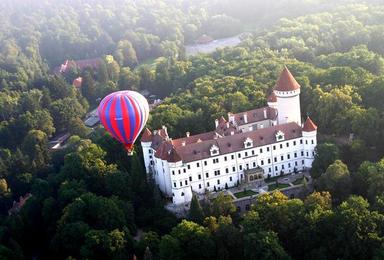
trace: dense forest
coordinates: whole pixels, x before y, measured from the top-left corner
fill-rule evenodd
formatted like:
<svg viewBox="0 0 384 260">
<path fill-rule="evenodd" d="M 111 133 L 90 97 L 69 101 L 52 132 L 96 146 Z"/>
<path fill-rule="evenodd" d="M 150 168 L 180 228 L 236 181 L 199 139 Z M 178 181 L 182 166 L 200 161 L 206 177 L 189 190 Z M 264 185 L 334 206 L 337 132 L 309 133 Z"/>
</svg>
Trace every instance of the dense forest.
<svg viewBox="0 0 384 260">
<path fill-rule="evenodd" d="M 335 259 L 384 259 L 384 73 L 384 7 L 379 1 L 327 0 L 264 1 L 246 0 L 189 1 L 175 0 L 56 0 L 44 1 L 22 0 L 2 0 L 0 7 L 0 259 L 7 259 Z M 151 112 L 149 127 L 153 129 L 166 125 L 172 138 L 182 136 L 188 131 L 195 133 L 213 129 L 214 120 L 229 111 L 238 112 L 264 105 L 283 66 L 287 66 L 301 85 L 302 116 L 310 115 L 319 127 L 319 142 L 311 174 L 315 181 L 315 192 L 301 199 L 289 199 L 279 192 L 262 195 L 245 215 L 239 215 L 231 199 L 221 194 L 215 200 L 201 202 L 193 198 L 187 220 L 178 219 L 164 208 L 166 202 L 150 177 L 145 175 L 139 144 L 133 157 L 127 157 L 123 147 L 100 127 L 88 128 L 83 121 L 86 114 L 97 106 L 100 98 L 116 90 L 147 90 L 164 101 Z M 221 49 L 209 54 L 186 57 L 184 46 L 196 42 L 201 35 L 209 35 L 215 39 L 243 33 L 247 34 L 239 46 Z M 54 73 L 54 68 L 68 60 L 99 59 L 98 68 L 73 68 L 63 73 Z M 65 133 L 72 135 L 65 147 L 59 151 L 48 148 L 52 138 Z M 81 90 L 71 84 L 79 75 L 82 79 Z M 13 207 L 13 202 L 26 199 L 21 208 Z"/>
</svg>

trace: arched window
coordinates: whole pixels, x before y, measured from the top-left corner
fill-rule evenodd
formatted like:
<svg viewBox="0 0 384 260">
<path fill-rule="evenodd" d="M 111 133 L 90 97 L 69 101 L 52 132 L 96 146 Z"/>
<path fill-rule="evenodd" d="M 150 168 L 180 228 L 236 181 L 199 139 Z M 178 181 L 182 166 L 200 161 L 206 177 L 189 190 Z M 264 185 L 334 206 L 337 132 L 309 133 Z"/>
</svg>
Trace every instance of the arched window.
<svg viewBox="0 0 384 260">
<path fill-rule="evenodd" d="M 182 191 L 181 196 L 184 196 L 184 192 L 183 193 Z"/>
</svg>

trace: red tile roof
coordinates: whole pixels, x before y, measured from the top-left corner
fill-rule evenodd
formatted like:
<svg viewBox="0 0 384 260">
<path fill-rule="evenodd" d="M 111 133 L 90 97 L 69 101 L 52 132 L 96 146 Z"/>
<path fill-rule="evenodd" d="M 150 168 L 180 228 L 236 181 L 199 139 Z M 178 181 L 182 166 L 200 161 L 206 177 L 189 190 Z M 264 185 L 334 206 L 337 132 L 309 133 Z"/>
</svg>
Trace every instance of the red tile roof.
<svg viewBox="0 0 384 260">
<path fill-rule="evenodd" d="M 269 96 L 267 101 L 272 103 L 277 102 L 277 98 L 274 92 L 272 90 L 272 92 Z"/>
<path fill-rule="evenodd" d="M 234 114 L 233 115 L 235 119 L 236 124 L 238 125 L 242 125 L 256 122 L 268 119 L 272 120 L 276 119 L 277 115 L 277 110 L 273 108 L 269 107 L 263 107 L 265 108 L 260 108 L 240 113 Z M 248 115 L 247 116 L 247 123 L 245 123 L 244 118 L 244 114 Z M 264 109 L 266 109 L 267 115 L 267 117 L 264 116 Z"/>
<path fill-rule="evenodd" d="M 308 132 L 314 131 L 317 130 L 317 127 L 310 118 L 309 116 L 308 116 L 303 126 L 303 131 Z"/>
<path fill-rule="evenodd" d="M 300 86 L 295 79 L 286 66 L 281 73 L 281 74 L 275 86 L 274 90 L 281 91 L 292 91 L 300 88 Z"/>
<path fill-rule="evenodd" d="M 197 160 L 205 159 L 211 157 L 210 152 L 212 145 L 219 147 L 220 154 L 225 154 L 240 151 L 244 149 L 244 141 L 248 138 L 253 139 L 253 147 L 257 147 L 274 143 L 276 143 L 276 133 L 281 130 L 285 135 L 285 140 L 288 140 L 298 138 L 302 136 L 302 130 L 300 126 L 295 123 L 289 123 L 287 124 L 279 125 L 271 127 L 243 133 L 239 133 L 234 135 L 224 136 L 214 139 L 209 139 L 183 145 L 180 139 L 164 142 L 160 145 L 155 154 L 156 157 L 171 162 L 181 159 L 184 162 L 191 162 Z"/>
<path fill-rule="evenodd" d="M 141 142 L 151 142 L 152 140 L 152 135 L 151 131 L 147 128 L 145 128 L 143 134 L 141 138 Z"/>
</svg>

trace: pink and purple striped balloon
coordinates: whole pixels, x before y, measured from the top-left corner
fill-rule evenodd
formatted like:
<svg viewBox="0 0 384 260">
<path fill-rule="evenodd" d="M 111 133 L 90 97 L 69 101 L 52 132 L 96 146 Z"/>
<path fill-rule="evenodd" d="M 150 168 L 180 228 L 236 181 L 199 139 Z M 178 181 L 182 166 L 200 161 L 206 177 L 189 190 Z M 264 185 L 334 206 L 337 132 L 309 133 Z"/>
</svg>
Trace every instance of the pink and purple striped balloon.
<svg viewBox="0 0 384 260">
<path fill-rule="evenodd" d="M 132 154 L 133 150 L 133 145 L 138 136 L 143 129 L 149 117 L 149 106 L 147 100 L 140 93 L 133 91 L 120 91 L 109 94 L 102 100 L 98 108 L 98 115 L 103 126 L 114 138 L 124 145 L 129 154 Z"/>
</svg>

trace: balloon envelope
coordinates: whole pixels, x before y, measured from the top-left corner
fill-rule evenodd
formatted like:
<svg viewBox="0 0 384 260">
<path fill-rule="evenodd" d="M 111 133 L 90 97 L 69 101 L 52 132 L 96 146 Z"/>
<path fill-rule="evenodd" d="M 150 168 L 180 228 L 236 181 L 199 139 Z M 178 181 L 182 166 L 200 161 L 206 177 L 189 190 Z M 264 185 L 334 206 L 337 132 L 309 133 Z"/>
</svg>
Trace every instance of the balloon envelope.
<svg viewBox="0 0 384 260">
<path fill-rule="evenodd" d="M 109 94 L 102 100 L 98 108 L 98 114 L 101 122 L 104 127 L 111 135 L 125 146 L 129 154 L 132 154 L 133 149 L 133 145 L 138 136 L 143 129 L 148 119 L 149 113 L 149 106 L 147 101 L 140 93 L 133 91 L 120 91 Z"/>
</svg>

